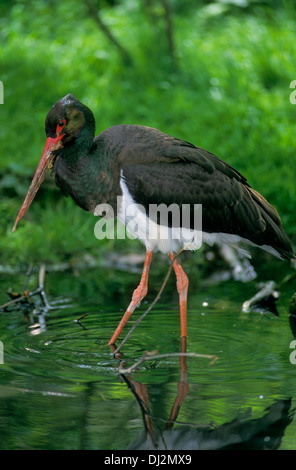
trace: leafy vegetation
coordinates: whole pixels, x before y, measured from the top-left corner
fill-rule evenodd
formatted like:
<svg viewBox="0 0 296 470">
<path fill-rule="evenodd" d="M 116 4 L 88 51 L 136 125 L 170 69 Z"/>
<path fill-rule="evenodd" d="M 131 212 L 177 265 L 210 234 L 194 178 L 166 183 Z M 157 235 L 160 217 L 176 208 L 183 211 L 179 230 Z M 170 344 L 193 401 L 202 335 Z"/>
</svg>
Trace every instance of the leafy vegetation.
<svg viewBox="0 0 296 470">
<path fill-rule="evenodd" d="M 294 57 L 296 25 L 295 8 L 292 1 L 265 2 L 241 0 L 206 2 L 186 0 L 181 9 L 180 2 L 123 0 L 103 3 L 73 0 L 58 1 L 30 0 L 17 0 L 13 2 L 1 2 L 0 55 L 0 78 L 4 85 L 4 103 L 1 107 L 1 128 L 0 190 L 2 207 L 0 250 L 2 263 L 18 264 L 42 261 L 53 262 L 69 259 L 87 252 L 100 257 L 109 241 L 99 242 L 93 235 L 94 217 L 81 210 L 70 200 L 65 199 L 49 177 L 15 234 L 10 233 L 12 226 L 40 157 L 45 139 L 44 120 L 49 109 L 60 98 L 70 92 L 91 108 L 96 116 L 97 133 L 114 124 L 123 123 L 143 124 L 157 128 L 212 151 L 244 174 L 252 185 L 274 204 L 281 215 L 286 231 L 295 241 L 296 225 L 294 210 L 296 204 L 295 181 L 296 158 L 294 150 L 295 120 L 295 106 L 289 101 L 291 81 L 296 79 Z M 111 248 L 120 250 L 127 245 L 117 240 Z"/>
</svg>

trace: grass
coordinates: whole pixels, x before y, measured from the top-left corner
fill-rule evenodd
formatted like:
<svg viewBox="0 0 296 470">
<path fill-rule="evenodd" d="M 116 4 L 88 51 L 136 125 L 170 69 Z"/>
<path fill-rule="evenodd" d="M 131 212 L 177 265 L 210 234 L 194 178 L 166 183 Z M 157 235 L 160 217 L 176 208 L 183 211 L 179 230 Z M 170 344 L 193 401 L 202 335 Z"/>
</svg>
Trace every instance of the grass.
<svg viewBox="0 0 296 470">
<path fill-rule="evenodd" d="M 247 177 L 251 185 L 260 192 L 278 209 L 287 232 L 295 242 L 296 224 L 294 210 L 296 203 L 295 182 L 296 158 L 294 153 L 295 107 L 289 100 L 290 93 L 289 84 L 296 77 L 293 63 L 296 25 L 295 14 L 281 10 L 266 13 L 215 14 L 207 8 L 192 9 L 183 15 L 179 12 L 174 17 L 177 69 L 173 67 L 166 50 L 164 36 L 152 26 L 136 1 L 124 2 L 115 8 L 103 10 L 102 17 L 133 58 L 133 65 L 125 67 L 116 51 L 87 14 L 82 3 L 72 0 L 59 3 L 39 1 L 30 1 L 30 9 L 20 0 L 7 10 L 1 26 L 1 41 L 0 78 L 4 84 L 5 103 L 1 107 L 1 128 L 0 189 L 2 208 L 0 249 L 2 263 L 17 264 L 43 261 L 52 262 L 67 260 L 87 252 L 99 257 L 104 255 L 104 249 L 123 250 L 123 243 L 98 242 L 93 234 L 95 219 L 80 209 L 70 200 L 64 199 L 51 182 L 47 183 L 14 234 L 11 228 L 41 154 L 45 140 L 44 119 L 52 104 L 70 91 L 92 109 L 97 119 L 97 133 L 114 124 L 123 123 L 143 124 L 154 127 L 208 149 L 231 164 Z"/>
</svg>

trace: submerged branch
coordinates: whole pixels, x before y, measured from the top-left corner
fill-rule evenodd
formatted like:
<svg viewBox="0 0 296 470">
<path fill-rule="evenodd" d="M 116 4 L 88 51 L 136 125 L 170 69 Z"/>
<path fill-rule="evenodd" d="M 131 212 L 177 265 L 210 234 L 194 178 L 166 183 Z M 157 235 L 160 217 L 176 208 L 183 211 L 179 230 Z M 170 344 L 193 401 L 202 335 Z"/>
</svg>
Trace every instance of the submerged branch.
<svg viewBox="0 0 296 470">
<path fill-rule="evenodd" d="M 119 367 L 119 373 L 122 374 L 128 374 L 135 370 L 138 366 L 144 362 L 148 361 L 161 359 L 169 357 L 179 357 L 183 356 L 188 357 L 193 357 L 200 358 L 211 359 L 210 365 L 214 364 L 218 359 L 218 356 L 213 355 L 209 355 L 194 353 L 176 353 L 158 354 L 150 353 L 148 352 L 143 355 L 141 359 L 140 359 L 131 366 L 127 368 L 123 368 Z"/>
</svg>

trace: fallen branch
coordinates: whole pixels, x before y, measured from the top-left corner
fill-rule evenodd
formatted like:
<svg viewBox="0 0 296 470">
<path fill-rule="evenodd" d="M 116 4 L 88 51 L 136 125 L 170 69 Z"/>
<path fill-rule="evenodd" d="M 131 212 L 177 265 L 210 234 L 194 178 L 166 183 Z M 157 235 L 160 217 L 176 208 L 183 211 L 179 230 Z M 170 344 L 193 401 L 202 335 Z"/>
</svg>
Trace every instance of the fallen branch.
<svg viewBox="0 0 296 470">
<path fill-rule="evenodd" d="M 256 311 L 263 314 L 263 313 L 270 312 L 278 316 L 276 305 L 276 301 L 279 297 L 279 293 L 276 289 L 276 283 L 273 281 L 267 281 L 267 282 L 259 284 L 260 290 L 250 299 L 244 302 L 242 306 L 242 311 L 245 313 L 249 313 L 252 311 Z"/>
<path fill-rule="evenodd" d="M 178 353 L 156 354 L 156 355 L 153 353 L 147 352 L 138 361 L 128 368 L 123 368 L 119 367 L 119 373 L 122 374 L 128 374 L 135 370 L 138 366 L 144 362 L 148 361 L 161 359 L 169 357 L 179 357 L 183 356 L 188 357 L 193 357 L 200 358 L 211 359 L 211 361 L 209 365 L 213 365 L 218 359 L 218 356 L 213 355 L 209 355 L 194 353 Z"/>
<path fill-rule="evenodd" d="M 39 271 L 39 286 L 38 290 L 42 300 L 46 308 L 49 309 L 51 308 L 47 300 L 47 299 L 44 288 L 44 283 L 46 271 L 45 265 L 43 264 L 42 264 Z"/>
<path fill-rule="evenodd" d="M 51 308 L 47 300 L 47 299 L 44 288 L 44 284 L 46 269 L 44 264 L 43 263 L 40 267 L 39 271 L 38 280 L 38 287 L 35 291 L 31 292 L 27 291 L 29 290 L 24 289 L 23 293 L 14 299 L 0 306 L 0 310 L 2 310 L 10 306 L 28 299 L 34 296 L 35 295 L 39 294 L 42 300 L 44 305 L 47 309 Z M 31 265 L 26 274 L 26 279 L 24 287 L 26 287 L 28 280 L 29 275 L 31 274 L 32 269 Z"/>
<path fill-rule="evenodd" d="M 23 300 L 27 299 L 36 293 L 27 293 L 25 294 L 20 296 L 15 299 L 12 300 L 0 306 L 0 310 L 4 309 L 14 304 L 22 301 Z"/>
</svg>

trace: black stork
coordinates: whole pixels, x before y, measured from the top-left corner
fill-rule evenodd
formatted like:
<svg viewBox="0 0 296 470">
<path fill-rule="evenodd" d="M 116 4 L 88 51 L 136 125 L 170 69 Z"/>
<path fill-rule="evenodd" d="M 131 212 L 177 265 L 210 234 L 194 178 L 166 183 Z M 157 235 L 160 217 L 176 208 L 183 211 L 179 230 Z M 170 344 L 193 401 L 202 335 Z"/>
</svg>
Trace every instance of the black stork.
<svg viewBox="0 0 296 470">
<path fill-rule="evenodd" d="M 118 196 L 125 198 L 128 204 L 135 203 L 144 207 L 145 217 L 149 217 L 148 206 L 173 203 L 179 206 L 202 204 L 202 238 L 207 243 L 233 243 L 243 242 L 263 249 L 282 259 L 293 260 L 295 256 L 291 243 L 283 229 L 279 215 L 273 206 L 247 183 L 246 179 L 236 170 L 213 154 L 190 143 L 170 136 L 156 129 L 137 125 L 118 125 L 110 127 L 95 137 L 95 120 L 92 111 L 69 93 L 53 105 L 45 120 L 46 142 L 42 156 L 31 184 L 14 225 L 13 231 L 26 212 L 46 175 L 47 170 L 52 169 L 57 184 L 65 196 L 70 196 L 84 210 L 95 213 L 97 205 L 108 204 L 126 224 L 128 216 L 117 205 Z M 114 344 L 131 315 L 147 293 L 149 270 L 154 249 L 169 254 L 176 275 L 180 306 L 181 337 L 187 337 L 187 301 L 188 279 L 175 253 L 186 244 L 181 231 L 178 239 L 162 239 L 157 235 L 141 238 L 146 247 L 146 255 L 140 284 L 134 292 L 130 304 L 108 344 Z M 187 247 L 194 250 L 198 244 L 188 244 L 186 239 Z"/>
</svg>

